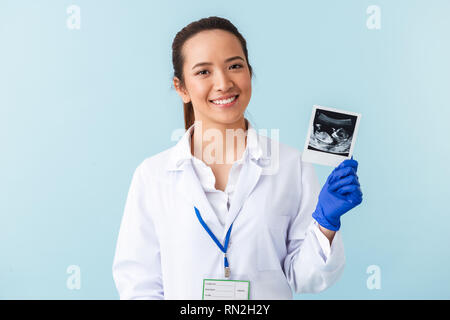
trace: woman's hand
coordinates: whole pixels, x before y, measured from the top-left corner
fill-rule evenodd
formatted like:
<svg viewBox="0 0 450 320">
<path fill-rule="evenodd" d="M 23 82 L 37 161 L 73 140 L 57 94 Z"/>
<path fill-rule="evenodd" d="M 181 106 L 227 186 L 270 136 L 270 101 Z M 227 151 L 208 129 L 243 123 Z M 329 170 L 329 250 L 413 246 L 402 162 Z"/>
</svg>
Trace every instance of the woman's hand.
<svg viewBox="0 0 450 320">
<path fill-rule="evenodd" d="M 356 171 L 357 173 L 358 161 L 351 159 L 344 160 L 339 166 L 335 168 L 329 176 L 319 195 L 318 203 L 312 216 L 322 227 L 334 231 L 340 230 L 340 217 L 345 213 L 358 205 L 362 202 L 362 193 Z"/>
</svg>

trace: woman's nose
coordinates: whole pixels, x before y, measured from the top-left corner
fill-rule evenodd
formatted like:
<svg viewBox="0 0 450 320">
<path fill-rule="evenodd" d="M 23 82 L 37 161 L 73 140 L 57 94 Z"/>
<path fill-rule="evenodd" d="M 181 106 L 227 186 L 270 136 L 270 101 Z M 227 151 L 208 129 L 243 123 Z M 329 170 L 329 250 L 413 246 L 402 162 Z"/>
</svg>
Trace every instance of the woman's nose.
<svg viewBox="0 0 450 320">
<path fill-rule="evenodd" d="M 215 80 L 215 84 L 216 90 L 227 92 L 230 88 L 234 86 L 234 84 L 233 82 L 227 74 L 223 72 L 218 72 Z"/>
</svg>

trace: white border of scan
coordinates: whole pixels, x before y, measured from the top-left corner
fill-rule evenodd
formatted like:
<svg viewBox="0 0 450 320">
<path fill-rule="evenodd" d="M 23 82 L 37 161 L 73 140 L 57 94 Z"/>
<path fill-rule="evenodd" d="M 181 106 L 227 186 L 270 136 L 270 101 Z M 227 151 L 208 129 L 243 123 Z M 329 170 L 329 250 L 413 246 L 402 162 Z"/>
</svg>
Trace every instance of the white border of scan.
<svg viewBox="0 0 450 320">
<path fill-rule="evenodd" d="M 304 149 L 302 155 L 302 160 L 308 162 L 319 164 L 321 165 L 337 167 L 342 161 L 346 159 L 350 159 L 353 154 L 354 147 L 355 145 L 359 127 L 360 120 L 362 115 L 358 113 L 351 112 L 323 106 L 318 105 L 314 105 L 312 111 L 305 143 Z M 311 134 L 311 130 L 313 126 L 314 117 L 317 109 L 320 109 L 355 116 L 357 117 L 351 145 L 348 156 L 347 157 L 308 149 L 309 142 Z"/>
</svg>

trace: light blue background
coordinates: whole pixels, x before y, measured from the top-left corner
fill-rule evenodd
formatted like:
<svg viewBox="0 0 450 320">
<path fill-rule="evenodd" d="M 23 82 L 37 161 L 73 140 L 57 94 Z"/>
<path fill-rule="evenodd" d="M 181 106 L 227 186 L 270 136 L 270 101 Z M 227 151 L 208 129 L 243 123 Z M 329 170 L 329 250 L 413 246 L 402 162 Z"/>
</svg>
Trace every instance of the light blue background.
<svg viewBox="0 0 450 320">
<path fill-rule="evenodd" d="M 344 274 L 337 284 L 319 295 L 297 295 L 296 299 L 387 299 L 450 298 L 449 172 L 450 62 L 450 1 L 419 1 L 311 1 L 0 1 L 0 299 L 118 299 L 110 270 L 125 201 L 133 171 L 142 160 L 172 146 L 171 132 L 183 126 L 182 102 L 172 87 L 171 43 L 177 31 L 192 21 L 213 15 L 229 18 L 248 41 L 249 59 L 256 74 L 248 117 L 258 128 L 280 128 L 280 141 L 302 150 L 313 103 L 363 114 L 354 155 L 359 164 L 358 173 L 364 195 L 364 203 L 344 216 L 342 226 L 347 262 Z M 81 7 L 81 30 L 68 30 L 66 9 L 72 3 Z M 381 7 L 381 30 L 368 30 L 366 8 L 373 4 Z M 66 285 L 68 265 L 78 265 L 81 269 L 81 290 L 69 290 Z M 378 265 L 381 270 L 381 290 L 369 290 L 366 285 L 369 265 Z M 321 184 L 333 168 L 315 165 Z"/>
</svg>

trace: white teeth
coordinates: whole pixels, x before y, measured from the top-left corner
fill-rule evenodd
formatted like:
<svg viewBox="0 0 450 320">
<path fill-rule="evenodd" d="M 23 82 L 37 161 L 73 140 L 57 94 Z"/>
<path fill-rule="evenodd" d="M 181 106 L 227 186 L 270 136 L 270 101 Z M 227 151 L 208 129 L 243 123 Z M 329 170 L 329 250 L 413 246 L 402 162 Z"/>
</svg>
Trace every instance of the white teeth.
<svg viewBox="0 0 450 320">
<path fill-rule="evenodd" d="M 233 97 L 228 99 L 222 100 L 213 100 L 212 102 L 215 104 L 226 104 L 230 103 L 235 100 L 237 96 L 235 96 Z"/>
</svg>

